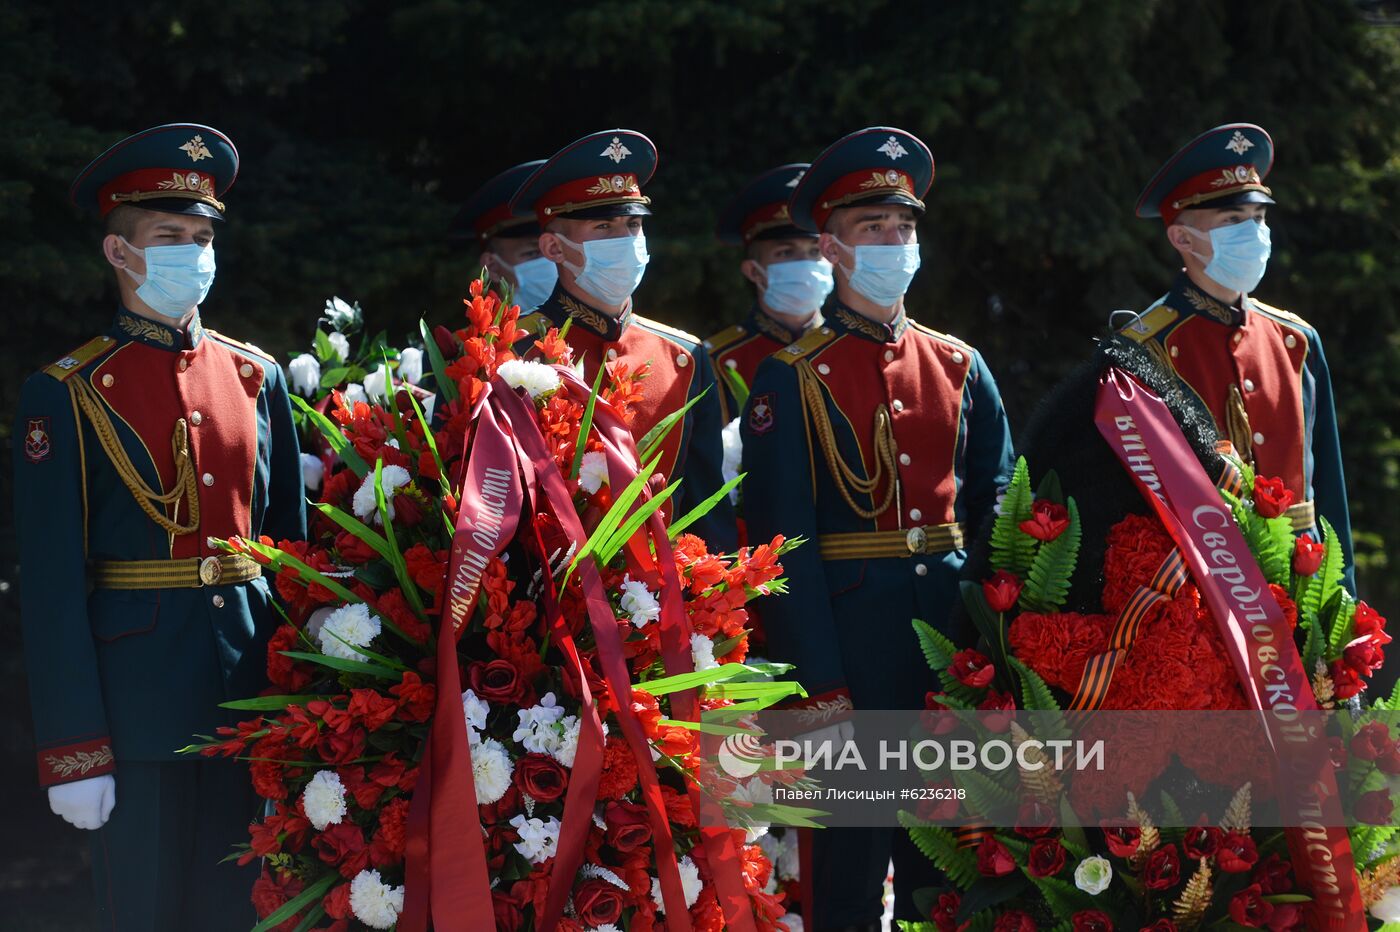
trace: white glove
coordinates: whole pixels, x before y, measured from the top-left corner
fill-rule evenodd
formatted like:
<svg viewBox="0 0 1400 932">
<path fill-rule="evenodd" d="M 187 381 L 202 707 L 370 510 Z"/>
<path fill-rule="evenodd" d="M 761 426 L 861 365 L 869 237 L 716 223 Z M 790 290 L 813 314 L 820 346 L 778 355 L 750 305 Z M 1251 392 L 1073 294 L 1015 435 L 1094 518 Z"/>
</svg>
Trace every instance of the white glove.
<svg viewBox="0 0 1400 932">
<path fill-rule="evenodd" d="M 52 786 L 47 790 L 52 811 L 77 828 L 87 830 L 95 830 L 103 826 L 110 816 L 116 802 L 115 781 L 113 775 L 104 775 L 78 781 Z"/>
</svg>

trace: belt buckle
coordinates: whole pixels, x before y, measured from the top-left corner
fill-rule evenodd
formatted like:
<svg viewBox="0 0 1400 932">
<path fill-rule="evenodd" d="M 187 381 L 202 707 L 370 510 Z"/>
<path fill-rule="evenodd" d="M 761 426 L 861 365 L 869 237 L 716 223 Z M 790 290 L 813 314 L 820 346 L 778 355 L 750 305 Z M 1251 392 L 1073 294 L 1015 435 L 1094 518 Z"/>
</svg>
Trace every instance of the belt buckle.
<svg viewBox="0 0 1400 932">
<path fill-rule="evenodd" d="M 924 527 L 918 526 L 908 530 L 905 540 L 906 546 L 911 554 L 920 554 L 924 552 L 927 546 L 927 533 Z"/>
<path fill-rule="evenodd" d="M 210 556 L 203 559 L 200 563 L 198 573 L 201 583 L 206 586 L 217 585 L 222 577 L 223 569 L 219 556 Z"/>
</svg>

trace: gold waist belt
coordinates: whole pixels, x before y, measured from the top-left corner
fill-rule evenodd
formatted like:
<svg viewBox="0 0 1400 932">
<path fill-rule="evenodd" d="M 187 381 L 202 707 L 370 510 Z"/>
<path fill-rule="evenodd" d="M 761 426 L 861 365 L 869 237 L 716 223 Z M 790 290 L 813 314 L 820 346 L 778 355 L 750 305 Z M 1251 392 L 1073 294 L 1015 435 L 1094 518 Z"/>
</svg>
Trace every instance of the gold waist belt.
<svg viewBox="0 0 1400 932">
<path fill-rule="evenodd" d="M 1311 501 L 1305 501 L 1294 504 L 1285 510 L 1284 515 L 1290 520 L 1295 534 L 1312 529 L 1316 523 L 1315 503 Z"/>
<path fill-rule="evenodd" d="M 822 560 L 897 558 L 920 554 L 939 554 L 964 548 L 964 527 L 959 523 L 923 526 L 902 530 L 830 534 L 818 535 L 820 553 Z"/>
<path fill-rule="evenodd" d="M 157 560 L 96 561 L 91 564 L 91 578 L 97 588 L 123 590 L 198 588 L 205 586 L 224 585 L 246 582 L 261 576 L 262 568 L 260 564 L 240 553 L 200 558 Z"/>
</svg>

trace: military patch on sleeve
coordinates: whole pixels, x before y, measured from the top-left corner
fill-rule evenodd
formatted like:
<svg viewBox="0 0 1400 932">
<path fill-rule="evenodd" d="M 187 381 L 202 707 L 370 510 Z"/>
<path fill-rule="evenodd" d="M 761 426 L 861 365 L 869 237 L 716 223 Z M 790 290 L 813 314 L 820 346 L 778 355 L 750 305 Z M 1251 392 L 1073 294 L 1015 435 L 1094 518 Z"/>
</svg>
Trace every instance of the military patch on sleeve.
<svg viewBox="0 0 1400 932">
<path fill-rule="evenodd" d="M 772 430 L 775 425 L 774 398 L 770 392 L 754 396 L 751 400 L 748 417 L 748 425 L 751 431 L 756 434 L 764 434 Z"/>
<path fill-rule="evenodd" d="M 49 458 L 52 451 L 49 431 L 50 421 L 49 416 L 27 417 L 24 439 L 24 453 L 27 460 L 33 463 L 39 463 Z"/>
</svg>

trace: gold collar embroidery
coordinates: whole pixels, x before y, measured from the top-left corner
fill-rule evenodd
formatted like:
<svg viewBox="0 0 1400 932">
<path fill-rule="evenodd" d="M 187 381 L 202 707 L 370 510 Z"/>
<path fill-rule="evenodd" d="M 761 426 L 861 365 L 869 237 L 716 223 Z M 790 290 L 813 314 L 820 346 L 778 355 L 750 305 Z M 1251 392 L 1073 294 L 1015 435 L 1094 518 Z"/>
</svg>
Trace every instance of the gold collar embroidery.
<svg viewBox="0 0 1400 932">
<path fill-rule="evenodd" d="M 133 315 L 123 313 L 118 316 L 118 326 L 131 337 L 158 343 L 167 347 L 173 347 L 175 342 L 175 332 L 152 321 Z"/>
<path fill-rule="evenodd" d="M 1185 298 L 1197 312 L 1205 314 L 1220 323 L 1227 325 L 1235 323 L 1236 319 L 1233 312 L 1218 301 L 1192 287 L 1185 287 L 1182 293 Z"/>
</svg>

